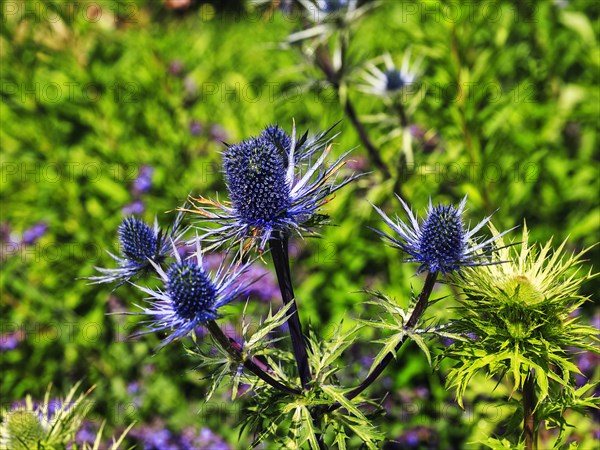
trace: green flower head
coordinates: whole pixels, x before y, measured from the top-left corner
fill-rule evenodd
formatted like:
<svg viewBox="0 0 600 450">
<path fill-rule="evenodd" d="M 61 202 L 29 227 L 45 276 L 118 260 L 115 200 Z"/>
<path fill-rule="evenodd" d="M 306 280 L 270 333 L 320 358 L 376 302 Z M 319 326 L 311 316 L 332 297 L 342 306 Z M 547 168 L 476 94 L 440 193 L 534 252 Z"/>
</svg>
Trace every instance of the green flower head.
<svg viewBox="0 0 600 450">
<path fill-rule="evenodd" d="M 596 339 L 597 330 L 590 326 L 582 325 L 572 313 L 588 299 L 577 292 L 583 283 L 594 276 L 591 272 L 582 272 L 582 257 L 586 250 L 576 254 L 565 255 L 566 240 L 554 251 L 551 246 L 552 240 L 541 246 L 529 245 L 529 233 L 525 224 L 520 244 L 505 246 L 500 237 L 497 242 L 499 259 L 506 262 L 502 264 L 485 266 L 465 270 L 461 276 L 454 276 L 453 281 L 464 293 L 458 312 L 459 321 L 452 326 L 459 335 L 476 337 L 458 341 L 448 349 L 447 355 L 460 361 L 452 371 L 448 384 L 458 387 L 457 396 L 460 400 L 468 382 L 479 370 L 487 368 L 489 373 L 498 375 L 511 374 L 514 380 L 514 390 L 520 389 L 529 373 L 534 376 L 539 390 L 538 403 L 548 396 L 549 382 L 554 381 L 565 387 L 572 385 L 573 375 L 580 373 L 576 366 L 570 362 L 567 353 L 567 347 L 576 347 L 587 350 L 598 351 L 591 343 Z"/>
</svg>

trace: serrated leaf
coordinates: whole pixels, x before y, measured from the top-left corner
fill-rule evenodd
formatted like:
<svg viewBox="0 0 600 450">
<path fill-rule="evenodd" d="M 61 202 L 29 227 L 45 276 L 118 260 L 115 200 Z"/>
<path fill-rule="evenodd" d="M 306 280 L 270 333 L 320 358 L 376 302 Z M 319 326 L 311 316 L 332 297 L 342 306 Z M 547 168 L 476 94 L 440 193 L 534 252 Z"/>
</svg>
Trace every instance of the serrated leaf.
<svg viewBox="0 0 600 450">
<path fill-rule="evenodd" d="M 252 352 L 254 348 L 258 343 L 262 343 L 265 339 L 267 335 L 285 323 L 290 316 L 286 315 L 293 304 L 291 302 L 286 305 L 282 306 L 277 313 L 272 316 L 270 311 L 268 317 L 260 324 L 259 328 L 255 331 L 250 339 L 245 342 L 245 347 L 247 351 Z"/>
<path fill-rule="evenodd" d="M 356 417 L 366 421 L 367 420 L 363 413 L 362 413 L 352 401 L 347 399 L 345 395 L 335 387 L 330 385 L 321 385 L 320 388 L 328 395 L 340 404 L 347 410 L 351 413 Z"/>
<path fill-rule="evenodd" d="M 432 364 L 431 357 L 428 346 L 425 342 L 422 337 L 414 333 L 410 333 L 409 336 L 419 347 L 422 350 L 426 357 L 430 367 L 431 367 Z"/>
<path fill-rule="evenodd" d="M 369 374 L 378 366 L 390 352 L 396 358 L 396 346 L 403 340 L 405 336 L 404 331 L 388 338 L 384 340 L 385 344 L 375 357 L 369 371 Z"/>
</svg>

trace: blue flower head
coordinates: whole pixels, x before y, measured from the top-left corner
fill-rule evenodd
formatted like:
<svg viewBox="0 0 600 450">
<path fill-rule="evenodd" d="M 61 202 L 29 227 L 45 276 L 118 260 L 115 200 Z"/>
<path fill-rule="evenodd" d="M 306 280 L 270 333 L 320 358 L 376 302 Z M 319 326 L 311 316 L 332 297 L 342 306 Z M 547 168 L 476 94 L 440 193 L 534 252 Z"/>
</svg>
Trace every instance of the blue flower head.
<svg viewBox="0 0 600 450">
<path fill-rule="evenodd" d="M 285 156 L 289 152 L 292 144 L 291 136 L 287 133 L 280 127 L 277 125 L 270 125 L 262 132 L 261 137 L 263 137 L 270 142 L 277 148 L 282 151 Z"/>
<path fill-rule="evenodd" d="M 459 271 L 462 267 L 495 264 L 491 260 L 491 254 L 494 249 L 491 244 L 509 230 L 483 241 L 474 235 L 489 222 L 491 215 L 485 218 L 471 230 L 466 227 L 462 218 L 467 197 L 465 196 L 457 208 L 451 205 L 438 205 L 434 207 L 430 201 L 425 219 L 420 221 L 404 201 L 398 197 L 408 216 L 410 223 L 406 223 L 399 219 L 393 221 L 377 207 L 374 207 L 386 223 L 395 233 L 394 237 L 375 229 L 390 245 L 402 250 L 410 256 L 406 261 L 420 263 L 418 273 L 425 271 L 447 273 Z"/>
<path fill-rule="evenodd" d="M 250 267 L 251 262 L 233 265 L 226 267 L 224 261 L 219 267 L 214 274 L 207 272 L 203 266 L 199 238 L 196 238 L 196 249 L 195 258 L 182 260 L 177 252 L 173 252 L 176 260 L 165 272 L 159 265 L 154 266 L 164 284 L 164 288 L 155 290 L 140 286 L 135 287 L 150 295 L 146 306 L 140 306 L 142 311 L 134 314 L 141 314 L 150 318 L 145 321 L 148 329 L 140 334 L 145 334 L 153 332 L 171 331 L 159 346 L 161 348 L 173 340 L 186 336 L 199 325 L 204 325 L 208 322 L 221 317 L 218 311 L 221 307 L 233 301 L 247 289 L 248 284 L 238 283 L 239 279 Z"/>
<path fill-rule="evenodd" d="M 348 7 L 349 5 L 349 0 L 318 0 L 317 5 L 320 10 L 327 13 L 331 13 L 339 11 Z"/>
<path fill-rule="evenodd" d="M 306 133 L 296 141 L 294 130 L 291 137 L 277 126 L 269 126 L 258 136 L 228 147 L 224 153 L 224 172 L 230 202 L 223 203 L 202 198 L 191 200 L 195 207 L 191 212 L 197 213 L 217 223 L 219 227 L 205 230 L 204 238 L 213 242 L 213 248 L 224 243 L 248 244 L 241 249 L 256 245 L 261 252 L 269 239 L 286 237 L 290 232 L 314 232 L 314 226 L 326 222 L 327 217 L 318 211 L 328 201 L 333 193 L 357 177 L 351 176 L 336 184 L 337 172 L 346 164 L 347 152 L 329 166 L 325 167 L 326 158 L 331 148 L 330 141 L 338 135 L 327 137 L 332 128 L 309 140 Z"/>
<path fill-rule="evenodd" d="M 171 266 L 166 274 L 167 278 L 166 287 L 167 293 L 173 304 L 174 310 L 179 317 L 191 320 L 198 316 L 201 323 L 218 317 L 214 308 L 216 301 L 216 289 L 213 283 L 201 266 L 192 261 L 184 261 L 175 263 Z"/>
<path fill-rule="evenodd" d="M 402 73 L 398 70 L 393 69 L 389 70 L 385 70 L 384 74 L 386 82 L 386 91 L 396 91 L 402 89 L 406 84 L 405 80 Z"/>
<path fill-rule="evenodd" d="M 148 263 L 148 259 L 154 259 L 157 255 L 159 237 L 157 231 L 153 229 L 145 223 L 138 219 L 133 217 L 129 217 L 124 220 L 118 228 L 118 234 L 122 253 L 124 257 L 133 263 L 144 265 Z"/>
<path fill-rule="evenodd" d="M 182 214 L 178 214 L 170 233 L 166 234 L 160 229 L 156 220 L 153 227 L 134 217 L 128 217 L 119 225 L 117 234 L 119 239 L 121 256 L 116 256 L 108 251 L 109 255 L 119 264 L 117 268 L 96 268 L 102 275 L 88 278 L 95 284 L 117 282 L 121 284 L 152 269 L 153 265 L 158 265 L 162 263 L 171 255 L 172 249 L 170 241 L 177 241 L 183 232 L 180 228 Z"/>
<path fill-rule="evenodd" d="M 284 153 L 279 150 L 271 139 L 261 136 L 257 138 L 252 138 L 230 147 L 224 154 L 224 165 L 226 182 L 233 208 L 237 211 L 241 219 L 253 226 L 261 226 L 272 222 L 291 205 L 290 187 L 286 179 L 286 168 L 284 164 Z"/>
<path fill-rule="evenodd" d="M 378 6 L 378 2 L 359 2 L 359 0 L 297 0 L 303 14 L 304 18 L 309 25 L 309 27 L 293 33 L 287 38 L 287 43 L 290 44 L 306 40 L 310 40 L 322 43 L 335 32 L 341 29 L 345 29 L 352 25 L 365 16 L 367 12 Z"/>
<path fill-rule="evenodd" d="M 406 88 L 414 84 L 417 80 L 421 72 L 420 66 L 422 58 L 418 58 L 415 62 L 411 64 L 411 51 L 407 50 L 404 54 L 401 65 L 395 64 L 390 54 L 385 54 L 366 63 L 362 74 L 363 84 L 358 85 L 359 89 L 370 94 L 386 97 L 392 97 L 396 96 Z"/>
</svg>

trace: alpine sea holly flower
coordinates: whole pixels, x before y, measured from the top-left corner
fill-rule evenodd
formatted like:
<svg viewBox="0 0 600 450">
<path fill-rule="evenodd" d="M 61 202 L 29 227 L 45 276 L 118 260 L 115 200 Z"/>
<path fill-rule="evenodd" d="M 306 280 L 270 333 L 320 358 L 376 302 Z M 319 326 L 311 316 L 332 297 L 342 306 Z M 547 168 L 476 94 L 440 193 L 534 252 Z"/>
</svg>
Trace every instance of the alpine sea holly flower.
<svg viewBox="0 0 600 450">
<path fill-rule="evenodd" d="M 451 330 L 466 337 L 453 343 L 446 351 L 446 355 L 459 361 L 450 373 L 448 385 L 457 387 L 457 397 L 460 401 L 468 383 L 478 370 L 487 370 L 489 374 L 508 375 L 514 380 L 514 390 L 521 389 L 530 374 L 535 379 L 537 403 L 557 393 L 548 387 L 553 380 L 568 399 L 572 393 L 575 377 L 582 372 L 571 362 L 568 353 L 572 347 L 597 353 L 597 328 L 580 323 L 580 318 L 571 314 L 589 299 L 578 292 L 582 284 L 595 276 L 591 271 L 582 273 L 582 257 L 587 250 L 564 256 L 566 240 L 554 251 L 551 247 L 551 240 L 542 246 L 530 246 L 528 228 L 524 225 L 520 245 L 505 246 L 499 234 L 493 229 L 494 237 L 500 241 L 499 257 L 507 263 L 463 271 L 460 277 L 452 276 L 451 281 L 465 293 L 456 314 L 461 318 L 453 324 Z M 472 334 L 479 339 L 466 338 Z"/>
<path fill-rule="evenodd" d="M 118 268 L 103 268 L 95 267 L 102 275 L 88 278 L 95 284 L 117 282 L 121 284 L 140 274 L 144 273 L 153 267 L 165 261 L 172 251 L 172 246 L 169 240 L 177 241 L 183 232 L 179 230 L 182 214 L 178 214 L 172 229 L 168 235 L 160 229 L 156 220 L 153 227 L 134 217 L 125 218 L 118 229 L 118 234 L 121 252 L 121 257 L 108 252 L 109 254 L 118 264 Z"/>
<path fill-rule="evenodd" d="M 262 136 L 266 138 L 285 154 L 289 153 L 292 143 L 291 138 L 282 128 L 277 125 L 270 125 L 262 132 Z"/>
<path fill-rule="evenodd" d="M 411 67 L 410 61 L 411 53 L 410 50 L 405 52 L 403 57 L 401 66 L 397 67 L 389 54 L 385 54 L 379 58 L 368 62 L 362 75 L 363 80 L 367 83 L 357 87 L 364 92 L 385 97 L 391 97 L 398 94 L 408 87 L 415 83 L 420 73 L 420 65 L 423 58 L 419 58 Z M 381 59 L 383 63 L 383 67 L 379 68 Z"/>
<path fill-rule="evenodd" d="M 218 309 L 236 299 L 248 287 L 238 282 L 241 275 L 247 271 L 251 263 L 229 265 L 221 264 L 213 274 L 206 271 L 203 266 L 202 256 L 199 238 L 196 238 L 196 247 L 195 258 L 182 260 L 177 251 L 173 251 L 176 261 L 165 271 L 158 265 L 152 261 L 151 263 L 164 283 L 164 289 L 152 289 L 135 285 L 141 290 L 150 295 L 147 306 L 139 306 L 142 311 L 132 313 L 145 315 L 149 317 L 145 322 L 149 330 L 140 333 L 145 334 L 153 332 L 172 331 L 158 347 L 161 348 L 172 341 L 187 335 L 198 325 L 203 325 L 222 316 L 218 313 Z"/>
<path fill-rule="evenodd" d="M 378 208 L 374 206 L 375 210 L 380 214 L 384 221 L 397 235 L 391 236 L 378 230 L 374 230 L 393 246 L 399 248 L 410 256 L 405 262 L 419 262 L 418 274 L 424 271 L 447 273 L 458 271 L 463 267 L 496 264 L 490 260 L 494 249 L 491 244 L 507 232 L 507 231 L 483 241 L 474 235 L 489 222 L 491 215 L 485 218 L 471 230 L 465 227 L 462 217 L 467 197 L 465 196 L 457 208 L 451 205 L 441 205 L 433 206 L 430 199 L 426 216 L 424 220 L 419 221 L 407 204 L 398 196 L 409 218 L 408 224 L 398 218 L 394 221 Z"/>
<path fill-rule="evenodd" d="M 238 144 L 228 146 L 224 153 L 224 169 L 227 188 L 231 202 L 223 203 L 202 198 L 191 200 L 196 210 L 187 210 L 204 216 L 218 223 L 219 227 L 206 230 L 205 236 L 217 246 L 225 243 L 242 244 L 248 239 L 248 247 L 257 246 L 262 253 L 269 239 L 286 237 L 292 232 L 314 232 L 315 226 L 326 222 L 327 217 L 319 212 L 322 206 L 330 200 L 332 194 L 354 179 L 354 175 L 336 183 L 337 174 L 346 163 L 345 158 L 349 152 L 345 153 L 330 165 L 324 166 L 331 147 L 331 142 L 338 134 L 328 137 L 331 128 L 309 140 L 306 133 L 296 141 L 294 129 L 291 137 L 277 126 L 270 126 L 259 136 L 248 139 Z"/>
<path fill-rule="evenodd" d="M 331 13 L 342 10 L 350 6 L 350 0 L 316 0 L 316 4 L 319 9 L 324 12 Z M 356 0 L 352 0 L 354 1 L 352 3 L 357 4 Z"/>
<path fill-rule="evenodd" d="M 370 10 L 377 6 L 377 2 L 368 2 L 359 6 L 358 0 L 318 0 L 315 2 L 308 0 L 298 0 L 304 11 L 304 16 L 312 25 L 311 27 L 291 34 L 287 39 L 287 43 L 291 44 L 314 38 L 320 41 L 323 41 L 338 29 L 343 29 L 356 22 Z"/>
</svg>

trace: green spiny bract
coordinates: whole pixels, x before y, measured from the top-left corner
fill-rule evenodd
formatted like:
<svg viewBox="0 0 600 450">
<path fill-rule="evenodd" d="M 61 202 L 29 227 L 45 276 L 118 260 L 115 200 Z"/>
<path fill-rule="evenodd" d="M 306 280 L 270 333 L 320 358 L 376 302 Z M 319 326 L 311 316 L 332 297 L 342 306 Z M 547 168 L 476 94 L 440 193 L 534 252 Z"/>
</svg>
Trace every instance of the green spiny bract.
<svg viewBox="0 0 600 450">
<path fill-rule="evenodd" d="M 350 400 L 345 397 L 348 390 L 338 386 L 337 373 L 343 366 L 336 364 L 344 351 L 353 343 L 357 327 L 345 331 L 340 325 L 329 340 L 323 340 L 311 332 L 308 337 L 309 362 L 314 379 L 308 390 L 302 390 L 292 354 L 272 344 L 281 339 L 268 337 L 289 318 L 289 304 L 274 314 L 270 313 L 251 334 L 249 324 L 244 324 L 242 331 L 243 358 L 259 357 L 272 368 L 272 376 L 287 386 L 297 389 L 297 394 L 289 394 L 273 388 L 249 372 L 239 371 L 244 361 L 231 356 L 215 339 L 208 345 L 204 346 L 197 342 L 195 346 L 187 350 L 190 355 L 202 359 L 201 368 L 210 366 L 212 383 L 206 402 L 224 380 L 230 381 L 233 397 L 237 396 L 240 381 L 250 385 L 246 392 L 253 392 L 247 400 L 240 433 L 247 428 L 256 436 L 251 449 L 266 441 L 281 448 L 308 448 L 319 450 L 320 435 L 326 444 L 335 445 L 339 448 L 357 448 L 361 444 L 370 449 L 375 449 L 384 436 L 372 423 L 373 415 L 379 412 L 378 405 L 360 395 Z M 329 407 L 339 404 L 343 407 L 328 411 Z M 366 413 L 360 410 L 367 405 L 372 412 Z M 212 349 L 212 345 L 217 351 L 216 355 Z"/>
<path fill-rule="evenodd" d="M 6 436 L 6 447 L 14 450 L 26 450 L 32 448 L 38 448 L 38 444 L 44 442 L 47 432 L 46 428 L 42 423 L 34 411 L 18 409 L 10 412 L 6 415 L 2 434 Z"/>
<path fill-rule="evenodd" d="M 451 331 L 463 336 L 446 350 L 445 356 L 458 360 L 458 364 L 450 371 L 447 384 L 457 389 L 457 398 L 461 406 L 464 392 L 471 378 L 481 370 L 487 370 L 488 375 L 510 376 L 513 383 L 513 392 L 522 390 L 527 377 L 532 376 L 536 387 L 536 410 L 547 400 L 556 401 L 555 394 L 560 391 L 563 407 L 560 412 L 585 400 L 576 395 L 574 375 L 581 372 L 569 359 L 568 346 L 599 352 L 592 342 L 597 341 L 595 328 L 581 324 L 573 312 L 589 299 L 578 293 L 580 286 L 595 275 L 581 270 L 583 252 L 564 256 L 566 240 L 553 252 L 550 241 L 543 246 L 529 246 L 529 235 L 525 224 L 520 245 L 505 246 L 500 238 L 497 242 L 500 259 L 506 263 L 469 269 L 453 277 L 452 282 L 462 290 L 464 295 L 457 310 L 458 321 L 452 325 Z M 571 403 L 563 401 L 569 398 L 575 399 Z"/>
<path fill-rule="evenodd" d="M 69 391 L 65 398 L 50 400 L 50 386 L 47 390 L 42 402 L 36 402 L 28 395 L 22 404 L 9 410 L 1 410 L 0 439 L 0 449 L 17 450 L 31 450 L 35 449 L 56 450 L 70 448 L 77 450 L 98 450 L 101 442 L 105 423 L 103 422 L 98 432 L 93 446 L 86 442 L 80 448 L 75 441 L 75 436 L 87 415 L 91 410 L 85 400 L 94 387 L 74 399 L 81 382 L 77 382 Z M 121 435 L 118 439 L 113 439 L 113 444 L 107 449 L 114 450 L 120 448 L 125 437 L 133 425 L 132 423 Z"/>
</svg>

